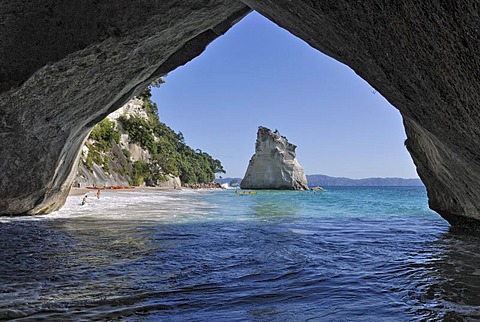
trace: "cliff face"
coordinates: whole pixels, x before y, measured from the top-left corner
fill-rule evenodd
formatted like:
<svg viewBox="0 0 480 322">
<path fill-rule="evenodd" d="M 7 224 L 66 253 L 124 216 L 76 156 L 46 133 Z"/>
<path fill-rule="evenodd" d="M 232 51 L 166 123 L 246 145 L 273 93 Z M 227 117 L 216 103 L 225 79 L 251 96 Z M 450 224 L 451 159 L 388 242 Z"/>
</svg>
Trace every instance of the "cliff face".
<svg viewBox="0 0 480 322">
<path fill-rule="evenodd" d="M 52 212 L 64 204 L 76 174 L 82 146 L 90 130 L 105 117 L 125 104 L 154 80 L 191 60 L 202 52 L 209 43 L 224 33 L 251 9 L 241 2 L 220 0 L 204 1 L 194 0 L 182 1 L 136 1 L 118 0 L 71 2 L 60 2 L 52 0 L 23 2 L 2 0 L 0 4 L 0 87 L 0 184 L 0 214 L 38 214 Z"/>
<path fill-rule="evenodd" d="M 108 145 L 95 135 L 90 135 L 82 149 L 78 171 L 73 185 L 77 187 L 92 186 L 105 186 L 146 184 L 144 183 L 136 182 L 134 164 L 139 161 L 150 166 L 151 156 L 150 152 L 142 147 L 139 143 L 133 140 L 124 128 L 120 119 L 123 117 L 128 119 L 132 117 L 141 119 L 149 123 L 149 116 L 144 105 L 144 101 L 137 98 L 133 98 L 118 110 L 110 114 L 106 118 L 107 122 L 104 121 L 95 127 L 92 134 L 103 131 L 107 125 L 111 130 L 116 132 L 118 137 L 117 141 L 108 134 Z M 148 183 L 152 185 L 173 188 L 180 188 L 181 184 L 180 177 L 166 173 L 162 176 L 162 180 L 156 180 Z"/>
<path fill-rule="evenodd" d="M 302 168 L 296 159 L 295 149 L 297 147 L 287 141 L 286 137 L 280 135 L 277 131 L 273 132 L 269 129 L 264 127 L 259 127 L 257 134 L 255 152 L 250 161 L 245 175 L 240 185 L 241 189 L 272 189 L 295 190 L 308 190 L 308 186 L 306 177 Z"/>
</svg>

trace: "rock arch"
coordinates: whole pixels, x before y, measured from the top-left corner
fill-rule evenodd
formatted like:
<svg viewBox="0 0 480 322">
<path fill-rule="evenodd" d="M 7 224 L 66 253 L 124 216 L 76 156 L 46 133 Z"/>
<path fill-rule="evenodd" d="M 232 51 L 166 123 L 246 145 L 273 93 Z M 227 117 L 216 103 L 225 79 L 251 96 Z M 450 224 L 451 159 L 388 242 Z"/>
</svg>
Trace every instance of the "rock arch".
<svg viewBox="0 0 480 322">
<path fill-rule="evenodd" d="M 0 156 L 0 213 L 11 214 L 48 212 L 61 206 L 64 202 L 78 157 L 77 152 L 90 128 L 110 112 L 117 108 L 152 79 L 176 68 L 201 53 L 206 45 L 225 32 L 253 8 L 321 51 L 346 64 L 374 87 L 401 112 L 408 138 L 406 144 L 420 176 L 427 187 L 430 207 L 439 213 L 453 225 L 477 227 L 480 222 L 480 153 L 476 151 L 480 141 L 480 51 L 480 1 L 449 2 L 429 0 L 421 2 L 410 0 L 387 2 L 368 0 L 353 3 L 347 0 L 325 1 L 250 0 L 234 1 L 217 0 L 159 1 L 150 0 L 114 1 L 84 0 L 70 4 L 61 4 L 52 0 L 18 3 L 11 0 L 2 0 L 0 35 Z"/>
</svg>

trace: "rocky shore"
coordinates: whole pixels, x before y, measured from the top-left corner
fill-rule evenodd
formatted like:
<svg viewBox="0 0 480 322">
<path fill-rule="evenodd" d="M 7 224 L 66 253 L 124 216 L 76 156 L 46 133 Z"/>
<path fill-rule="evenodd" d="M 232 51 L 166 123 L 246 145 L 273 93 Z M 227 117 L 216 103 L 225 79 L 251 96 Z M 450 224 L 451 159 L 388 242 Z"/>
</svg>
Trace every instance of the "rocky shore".
<svg viewBox="0 0 480 322">
<path fill-rule="evenodd" d="M 152 187 L 142 186 L 133 188 L 117 189 L 112 190 L 108 189 L 101 190 L 103 193 L 129 191 L 127 192 L 138 191 L 143 191 L 147 190 L 158 191 L 172 190 L 187 189 L 224 189 L 219 183 L 210 183 L 208 184 L 183 184 L 181 188 L 177 187 L 167 186 L 162 186 Z M 85 194 L 92 191 L 97 191 L 93 189 L 89 189 L 82 187 L 80 188 L 76 187 L 72 187 L 69 192 L 69 196 L 77 196 Z"/>
<path fill-rule="evenodd" d="M 218 183 L 199 183 L 195 184 L 182 184 L 183 189 L 184 188 L 195 189 L 212 189 L 214 188 L 223 189 L 221 185 Z"/>
</svg>

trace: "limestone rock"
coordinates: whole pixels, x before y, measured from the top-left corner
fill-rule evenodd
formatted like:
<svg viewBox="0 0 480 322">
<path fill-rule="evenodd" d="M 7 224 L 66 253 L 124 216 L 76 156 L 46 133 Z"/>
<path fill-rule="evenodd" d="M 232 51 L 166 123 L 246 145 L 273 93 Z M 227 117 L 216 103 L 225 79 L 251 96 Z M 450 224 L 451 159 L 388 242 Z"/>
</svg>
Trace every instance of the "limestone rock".
<svg viewBox="0 0 480 322">
<path fill-rule="evenodd" d="M 273 132 L 268 128 L 260 126 L 257 133 L 255 152 L 250 161 L 245 175 L 240 186 L 243 189 L 272 189 L 295 190 L 308 190 L 307 180 L 303 169 L 297 161 L 295 152 L 296 146 L 288 142 L 287 138 L 280 135 L 277 131 Z"/>
<path fill-rule="evenodd" d="M 128 118 L 134 116 L 147 120 L 148 116 L 143 105 L 143 101 L 136 98 L 133 98 L 116 111 L 106 116 L 114 125 L 121 135 L 119 144 L 113 142 L 113 147 L 107 151 L 102 151 L 101 158 L 108 158 L 108 171 L 104 169 L 103 164 L 98 164 L 93 160 L 91 169 L 87 169 L 86 162 L 88 154 L 91 153 L 89 146 L 93 146 L 98 143 L 90 137 L 82 148 L 81 159 L 73 185 L 74 187 L 97 186 L 114 186 L 118 185 L 123 186 L 129 186 L 131 179 L 129 174 L 132 170 L 132 162 L 140 160 L 147 162 L 150 156 L 149 152 L 145 150 L 138 144 L 132 141 L 119 120 L 120 116 L 124 116 Z M 130 153 L 128 161 L 122 150 L 127 149 Z M 125 167 L 129 172 L 123 173 Z"/>
<path fill-rule="evenodd" d="M 236 1 L 213 0 L 161 1 L 150 0 L 140 1 L 115 0 L 74 2 L 49 0 L 41 1 L 24 1 L 0 0 L 0 97 L 0 213 L 5 215 L 46 213 L 58 209 L 64 204 L 75 176 L 82 146 L 90 130 L 110 113 L 118 109 L 155 79 L 186 63 L 201 53 L 209 43 L 226 32 L 229 28 L 251 10 L 244 4 Z"/>
<path fill-rule="evenodd" d="M 148 115 L 143 105 L 143 101 L 137 98 L 133 98 L 124 105 L 119 109 L 111 113 L 107 117 L 108 119 L 115 123 L 121 134 L 120 142 L 119 145 L 121 149 L 126 149 L 130 152 L 132 161 L 136 161 L 140 160 L 145 162 L 149 162 L 150 154 L 148 151 L 144 149 L 138 144 L 132 141 L 129 136 L 125 131 L 121 123 L 118 119 L 122 116 L 129 118 L 133 116 L 138 117 L 144 120 L 148 120 Z"/>
<path fill-rule="evenodd" d="M 166 180 L 161 182 L 158 182 L 157 185 L 158 187 L 176 189 L 180 189 L 182 188 L 182 184 L 180 179 L 178 176 L 174 176 L 169 174 L 170 175 L 166 175 Z"/>
<path fill-rule="evenodd" d="M 92 159 L 93 168 L 88 169 L 86 165 L 86 160 L 89 153 L 89 148 L 99 143 L 90 138 L 86 141 L 89 143 L 82 147 L 81 160 L 73 185 L 74 187 L 97 186 L 127 186 L 131 184 L 132 180 L 131 174 L 133 169 L 132 165 L 136 161 L 151 162 L 150 158 L 151 156 L 149 151 L 144 149 L 137 143 L 132 140 L 129 135 L 124 129 L 122 123 L 118 120 L 122 116 L 128 118 L 133 117 L 137 117 L 148 122 L 149 118 L 148 114 L 144 105 L 144 101 L 135 97 L 129 101 L 118 110 L 106 116 L 114 125 L 120 134 L 120 139 L 119 143 L 113 143 L 112 149 L 102 149 L 101 154 L 102 160 L 106 157 L 108 161 L 108 171 L 104 168 L 103 164 L 98 164 Z M 165 188 L 181 189 L 181 182 L 179 177 L 168 174 L 165 177 L 165 181 L 149 182 L 149 184 Z M 123 150 L 129 150 L 128 157 L 124 154 Z"/>
</svg>

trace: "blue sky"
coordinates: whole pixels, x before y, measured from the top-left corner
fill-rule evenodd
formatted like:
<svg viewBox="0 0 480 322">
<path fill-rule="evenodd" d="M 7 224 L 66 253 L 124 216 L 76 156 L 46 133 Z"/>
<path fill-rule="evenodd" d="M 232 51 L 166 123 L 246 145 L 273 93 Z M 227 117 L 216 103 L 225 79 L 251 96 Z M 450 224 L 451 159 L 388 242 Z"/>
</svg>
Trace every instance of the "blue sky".
<svg viewBox="0 0 480 322">
<path fill-rule="evenodd" d="M 222 161 L 228 177 L 243 177 L 254 150 L 257 129 L 260 125 L 279 130 L 289 141 L 297 146 L 297 158 L 307 174 L 321 174 L 354 178 L 379 177 L 395 177 L 414 178 L 418 177 L 411 159 L 403 143 L 406 137 L 399 112 L 394 108 L 377 92 L 348 67 L 323 54 L 255 12 L 246 17 L 225 34 L 207 47 L 206 51 L 194 60 L 170 73 L 165 79 L 166 83 L 159 88 L 153 89 L 153 100 L 158 104 L 160 120 L 176 131 L 182 131 L 188 145 L 195 149 L 199 148 Z"/>
</svg>

